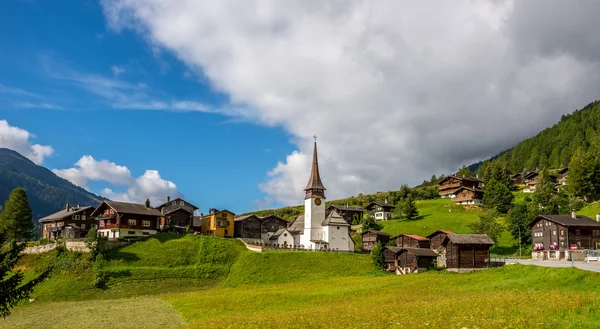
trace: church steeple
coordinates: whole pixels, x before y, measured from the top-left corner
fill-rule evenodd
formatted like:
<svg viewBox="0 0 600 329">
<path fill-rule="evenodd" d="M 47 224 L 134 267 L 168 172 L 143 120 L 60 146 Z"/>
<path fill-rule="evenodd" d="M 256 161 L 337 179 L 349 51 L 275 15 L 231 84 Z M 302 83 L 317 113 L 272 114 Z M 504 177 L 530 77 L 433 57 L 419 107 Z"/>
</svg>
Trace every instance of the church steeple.
<svg viewBox="0 0 600 329">
<path fill-rule="evenodd" d="M 314 145 L 313 156 L 313 160 L 312 164 L 311 173 L 308 184 L 304 190 L 306 192 L 305 199 L 314 197 L 318 197 L 325 198 L 324 192 L 326 189 L 323 184 L 320 177 L 318 163 L 317 149 L 316 136 L 314 136 L 315 140 Z"/>
</svg>

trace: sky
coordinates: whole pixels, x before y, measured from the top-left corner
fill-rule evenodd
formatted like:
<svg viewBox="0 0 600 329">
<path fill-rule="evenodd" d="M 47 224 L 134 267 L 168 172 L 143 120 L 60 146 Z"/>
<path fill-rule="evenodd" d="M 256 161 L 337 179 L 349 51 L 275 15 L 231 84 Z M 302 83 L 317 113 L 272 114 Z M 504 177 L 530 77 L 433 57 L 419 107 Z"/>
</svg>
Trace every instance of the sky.
<svg viewBox="0 0 600 329">
<path fill-rule="evenodd" d="M 454 173 L 463 163 L 467 165 L 497 154 L 558 121 L 561 116 L 600 98 L 600 23 L 595 16 L 600 10 L 600 2 L 594 1 L 388 1 L 304 0 L 292 1 L 204 1 L 142 0 L 60 1 L 10 0 L 0 2 L 0 147 L 10 147 L 88 191 L 116 200 L 139 202 L 149 197 L 155 205 L 168 197 L 182 196 L 205 212 L 210 208 L 225 208 L 240 213 L 258 209 L 300 204 L 309 173 L 314 133 L 318 136 L 320 168 L 329 199 L 400 188 L 401 184 L 415 185 L 434 175 Z"/>
</svg>

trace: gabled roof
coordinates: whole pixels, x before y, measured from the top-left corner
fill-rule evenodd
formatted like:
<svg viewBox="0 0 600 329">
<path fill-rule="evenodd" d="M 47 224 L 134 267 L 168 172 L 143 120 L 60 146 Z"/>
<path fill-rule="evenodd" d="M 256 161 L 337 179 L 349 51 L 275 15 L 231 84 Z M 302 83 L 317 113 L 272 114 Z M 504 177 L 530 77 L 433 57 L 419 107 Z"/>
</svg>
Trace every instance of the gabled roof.
<svg viewBox="0 0 600 329">
<path fill-rule="evenodd" d="M 527 179 L 532 178 L 538 175 L 539 175 L 539 173 L 534 171 L 535 172 L 530 172 L 524 175 L 524 178 Z"/>
<path fill-rule="evenodd" d="M 370 204 L 365 207 L 365 209 L 371 209 L 373 205 L 378 205 L 382 207 L 395 208 L 395 206 L 391 204 L 383 202 L 373 201 Z"/>
<path fill-rule="evenodd" d="M 452 235 L 448 235 L 442 244 L 446 244 L 450 241 L 455 244 L 460 245 L 492 245 L 495 243 L 490 239 L 488 235 L 484 234 L 454 234 Z"/>
<path fill-rule="evenodd" d="M 359 207 L 355 207 L 336 205 L 331 205 L 327 208 L 333 208 L 344 211 L 352 211 L 361 212 L 365 211 L 361 208 Z"/>
<path fill-rule="evenodd" d="M 560 174 L 563 174 L 567 172 L 568 172 L 569 168 L 567 167 L 563 168 L 562 168 L 558 170 L 559 175 Z"/>
<path fill-rule="evenodd" d="M 394 239 L 398 238 L 396 237 L 404 236 L 420 241 L 428 241 L 430 240 L 426 238 L 418 235 L 410 234 L 401 234 L 394 237 L 392 238 Z"/>
<path fill-rule="evenodd" d="M 456 233 L 446 230 L 438 230 L 434 232 L 427 236 L 427 238 L 430 238 L 435 235 L 439 233 L 442 233 L 448 235 L 454 234 Z"/>
<path fill-rule="evenodd" d="M 324 186 L 320 177 L 319 171 L 317 151 L 317 145 L 316 140 L 314 144 L 313 155 L 313 160 L 312 164 L 311 173 L 308 184 L 304 190 L 307 191 L 313 189 L 327 190 Z"/>
<path fill-rule="evenodd" d="M 468 177 L 461 177 L 453 175 L 450 175 L 445 177 L 437 184 L 440 184 L 451 178 L 457 179 L 463 181 L 463 180 L 466 181 L 483 182 L 483 180 L 477 177 L 476 178 Z"/>
<path fill-rule="evenodd" d="M 516 173 L 512 175 L 511 178 L 515 178 L 519 176 L 524 176 L 520 173 Z"/>
<path fill-rule="evenodd" d="M 251 215 L 247 215 L 239 216 L 234 218 L 234 221 L 239 222 L 237 221 L 242 221 L 250 219 L 258 219 L 260 218 L 253 214 L 249 214 Z"/>
<path fill-rule="evenodd" d="M 478 192 L 482 193 L 484 191 L 481 189 L 471 188 L 469 187 L 463 186 L 459 188 L 454 192 L 456 193 L 464 189 L 464 190 L 468 190 L 474 192 Z"/>
<path fill-rule="evenodd" d="M 193 221 L 192 226 L 195 227 L 201 227 L 202 225 L 202 217 L 200 216 L 193 216 Z"/>
<path fill-rule="evenodd" d="M 139 204 L 113 201 L 109 200 L 105 200 L 98 206 L 92 214 L 92 216 L 98 215 L 97 212 L 101 208 L 102 204 L 105 204 L 111 208 L 118 213 L 131 214 L 153 216 L 163 216 L 157 209 L 150 207 L 146 207 L 145 204 Z"/>
<path fill-rule="evenodd" d="M 589 226 L 600 227 L 600 223 L 586 216 L 578 215 L 574 218 L 570 215 L 540 215 L 533 221 L 529 225 L 531 228 L 534 224 L 541 219 L 545 219 L 552 222 L 568 227 L 579 226 Z"/>
<path fill-rule="evenodd" d="M 282 221 L 289 222 L 287 221 L 283 218 L 275 214 L 271 214 L 269 215 L 258 217 L 260 220 L 264 220 L 270 218 L 275 218 Z"/>
<path fill-rule="evenodd" d="M 270 238 L 270 240 L 276 240 L 279 236 L 285 232 L 287 232 L 292 235 L 294 235 L 294 232 L 290 232 L 287 228 L 281 228 L 273 234 Z"/>
<path fill-rule="evenodd" d="M 167 201 L 164 203 L 156 207 L 157 209 L 167 205 L 168 204 L 174 201 L 183 201 L 192 206 L 194 209 L 195 210 L 199 209 L 199 208 L 187 201 L 181 198 L 177 198 L 175 199 L 174 199 Z"/>
<path fill-rule="evenodd" d="M 95 208 L 90 206 L 84 206 L 86 207 L 81 207 L 73 209 L 69 209 L 69 212 L 65 209 L 45 217 L 38 220 L 40 222 L 47 222 L 64 219 L 73 215 L 86 211 L 84 210 L 93 209 Z"/>
<path fill-rule="evenodd" d="M 303 234 L 304 230 L 304 214 L 302 214 L 298 216 L 293 221 L 289 223 L 288 228 L 289 232 L 298 232 L 299 234 Z"/>
<path fill-rule="evenodd" d="M 389 234 L 381 231 L 371 230 L 367 230 L 362 233 L 362 235 L 369 233 L 374 233 L 378 235 L 384 236 L 388 236 L 388 237 L 392 235 Z"/>
<path fill-rule="evenodd" d="M 324 226 L 350 226 L 337 212 L 333 211 L 331 211 L 324 221 L 323 221 L 321 225 Z"/>
<path fill-rule="evenodd" d="M 206 217 L 210 216 L 224 212 L 230 213 L 231 214 L 235 216 L 235 213 L 232 212 L 226 209 L 221 209 L 223 210 L 216 210 L 216 211 L 212 213 L 206 214 L 203 216 L 202 216 L 203 218 Z"/>
</svg>

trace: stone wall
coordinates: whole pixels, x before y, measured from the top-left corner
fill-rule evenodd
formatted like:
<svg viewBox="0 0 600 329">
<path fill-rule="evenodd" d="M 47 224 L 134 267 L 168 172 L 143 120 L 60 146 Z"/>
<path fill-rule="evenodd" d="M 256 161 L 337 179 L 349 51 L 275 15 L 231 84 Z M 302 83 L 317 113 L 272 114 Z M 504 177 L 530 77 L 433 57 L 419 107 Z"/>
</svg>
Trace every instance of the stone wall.
<svg viewBox="0 0 600 329">
<path fill-rule="evenodd" d="M 49 244 L 31 247 L 26 247 L 22 253 L 27 254 L 39 254 L 49 252 L 57 247 L 56 243 Z M 58 244 L 64 244 L 67 250 L 77 252 L 90 252 L 84 241 L 68 241 Z M 105 241 L 105 250 L 110 250 L 116 248 L 122 247 L 130 244 L 130 242 L 120 241 Z"/>
</svg>

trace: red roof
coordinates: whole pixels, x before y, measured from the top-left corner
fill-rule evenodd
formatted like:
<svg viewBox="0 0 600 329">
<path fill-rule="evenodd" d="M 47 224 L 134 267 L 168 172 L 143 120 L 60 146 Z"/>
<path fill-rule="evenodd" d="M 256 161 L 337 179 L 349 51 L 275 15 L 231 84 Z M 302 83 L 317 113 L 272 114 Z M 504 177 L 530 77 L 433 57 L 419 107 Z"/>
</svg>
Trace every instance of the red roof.
<svg viewBox="0 0 600 329">
<path fill-rule="evenodd" d="M 417 235 L 409 234 L 403 234 L 401 235 L 406 236 L 412 238 L 416 240 L 425 241 L 429 241 L 428 239 Z"/>
<path fill-rule="evenodd" d="M 439 230 L 437 231 L 442 232 L 449 235 L 451 234 L 455 234 L 454 232 L 446 230 Z"/>
</svg>

